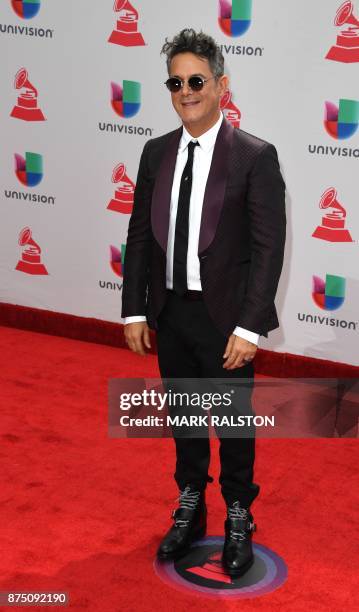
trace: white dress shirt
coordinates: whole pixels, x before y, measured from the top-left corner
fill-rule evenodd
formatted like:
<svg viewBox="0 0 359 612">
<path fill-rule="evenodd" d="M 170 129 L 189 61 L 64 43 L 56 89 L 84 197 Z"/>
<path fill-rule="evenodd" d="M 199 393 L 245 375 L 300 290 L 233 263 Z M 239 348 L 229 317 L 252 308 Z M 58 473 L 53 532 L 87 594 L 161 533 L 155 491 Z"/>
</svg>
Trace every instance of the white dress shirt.
<svg viewBox="0 0 359 612">
<path fill-rule="evenodd" d="M 191 196 L 190 201 L 187 264 L 187 285 L 189 290 L 197 290 L 201 291 L 200 266 L 198 255 L 198 246 L 204 194 L 212 160 L 213 152 L 216 140 L 223 118 L 222 113 L 214 126 L 196 139 L 184 127 L 178 150 L 171 195 L 169 227 L 167 250 L 166 279 L 166 288 L 173 289 L 173 260 L 176 218 L 181 178 L 188 156 L 188 144 L 191 140 L 196 141 L 200 144 L 194 150 L 193 173 Z M 232 333 L 258 345 L 259 334 L 237 326 Z M 125 324 L 146 321 L 146 316 L 125 317 Z"/>
</svg>

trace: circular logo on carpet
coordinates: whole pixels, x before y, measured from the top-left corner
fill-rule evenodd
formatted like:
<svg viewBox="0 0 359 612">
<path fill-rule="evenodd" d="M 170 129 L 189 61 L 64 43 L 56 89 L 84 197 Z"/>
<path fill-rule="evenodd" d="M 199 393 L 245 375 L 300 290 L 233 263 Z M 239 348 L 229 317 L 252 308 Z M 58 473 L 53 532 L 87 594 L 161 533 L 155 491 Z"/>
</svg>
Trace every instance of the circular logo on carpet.
<svg viewBox="0 0 359 612">
<path fill-rule="evenodd" d="M 252 567 L 241 577 L 230 577 L 222 567 L 221 561 L 224 537 L 211 536 L 192 544 L 187 554 L 175 561 L 161 561 L 156 559 L 154 563 L 155 572 L 165 583 L 182 591 L 192 591 L 207 597 L 236 599 L 257 597 L 273 591 L 283 584 L 287 577 L 287 567 L 283 560 L 275 553 L 269 549 L 257 543 L 252 544 L 255 559 Z"/>
</svg>

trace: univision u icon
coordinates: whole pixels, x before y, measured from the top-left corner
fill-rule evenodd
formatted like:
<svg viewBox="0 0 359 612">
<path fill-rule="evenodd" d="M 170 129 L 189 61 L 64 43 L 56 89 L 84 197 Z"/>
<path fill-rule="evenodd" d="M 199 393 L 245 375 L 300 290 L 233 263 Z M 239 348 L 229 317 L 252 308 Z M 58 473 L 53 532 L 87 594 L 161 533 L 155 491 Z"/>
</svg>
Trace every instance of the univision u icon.
<svg viewBox="0 0 359 612">
<path fill-rule="evenodd" d="M 250 27 L 252 15 L 252 0 L 219 0 L 219 14 L 218 21 L 221 29 L 227 36 L 236 37 L 243 35 Z"/>
</svg>

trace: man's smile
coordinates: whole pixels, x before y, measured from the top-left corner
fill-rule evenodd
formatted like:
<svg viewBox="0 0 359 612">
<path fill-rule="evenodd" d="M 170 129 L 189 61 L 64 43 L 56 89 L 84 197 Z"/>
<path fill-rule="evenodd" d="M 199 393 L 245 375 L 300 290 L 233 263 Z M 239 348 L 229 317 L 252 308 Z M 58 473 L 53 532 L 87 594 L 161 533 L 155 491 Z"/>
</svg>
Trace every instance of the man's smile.
<svg viewBox="0 0 359 612">
<path fill-rule="evenodd" d="M 181 103 L 183 107 L 184 106 L 192 106 L 196 105 L 200 103 L 200 101 L 186 101 Z"/>
</svg>

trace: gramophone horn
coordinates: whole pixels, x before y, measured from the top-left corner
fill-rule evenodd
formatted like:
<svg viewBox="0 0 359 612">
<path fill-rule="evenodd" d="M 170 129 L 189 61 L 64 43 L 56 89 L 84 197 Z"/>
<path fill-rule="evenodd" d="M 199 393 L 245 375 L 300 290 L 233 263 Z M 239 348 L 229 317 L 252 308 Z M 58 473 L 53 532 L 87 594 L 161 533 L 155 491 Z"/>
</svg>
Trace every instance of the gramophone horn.
<svg viewBox="0 0 359 612">
<path fill-rule="evenodd" d="M 23 246 L 29 243 L 32 237 L 32 233 L 30 228 L 29 227 L 25 227 L 20 231 L 19 238 L 18 242 L 20 246 Z"/>
<path fill-rule="evenodd" d="M 32 85 L 28 79 L 28 73 L 26 69 L 22 68 L 16 73 L 15 78 L 15 82 L 14 84 L 16 89 L 21 89 L 24 87 L 26 87 L 31 90 L 35 92 L 35 95 L 37 95 L 37 91 L 35 87 Z"/>
<path fill-rule="evenodd" d="M 354 9 L 353 2 L 350 0 L 346 0 L 339 8 L 336 15 L 334 22 L 336 26 L 342 26 L 347 23 L 349 23 L 359 28 L 359 21 L 355 17 L 353 13 Z"/>
<path fill-rule="evenodd" d="M 114 168 L 112 176 L 112 182 L 115 183 L 119 183 L 125 177 L 126 169 L 124 164 L 120 163 Z"/>
<path fill-rule="evenodd" d="M 325 209 L 330 207 L 335 201 L 337 194 L 337 192 L 335 188 L 328 188 L 323 194 L 320 201 L 319 206 L 321 209 Z"/>
</svg>

